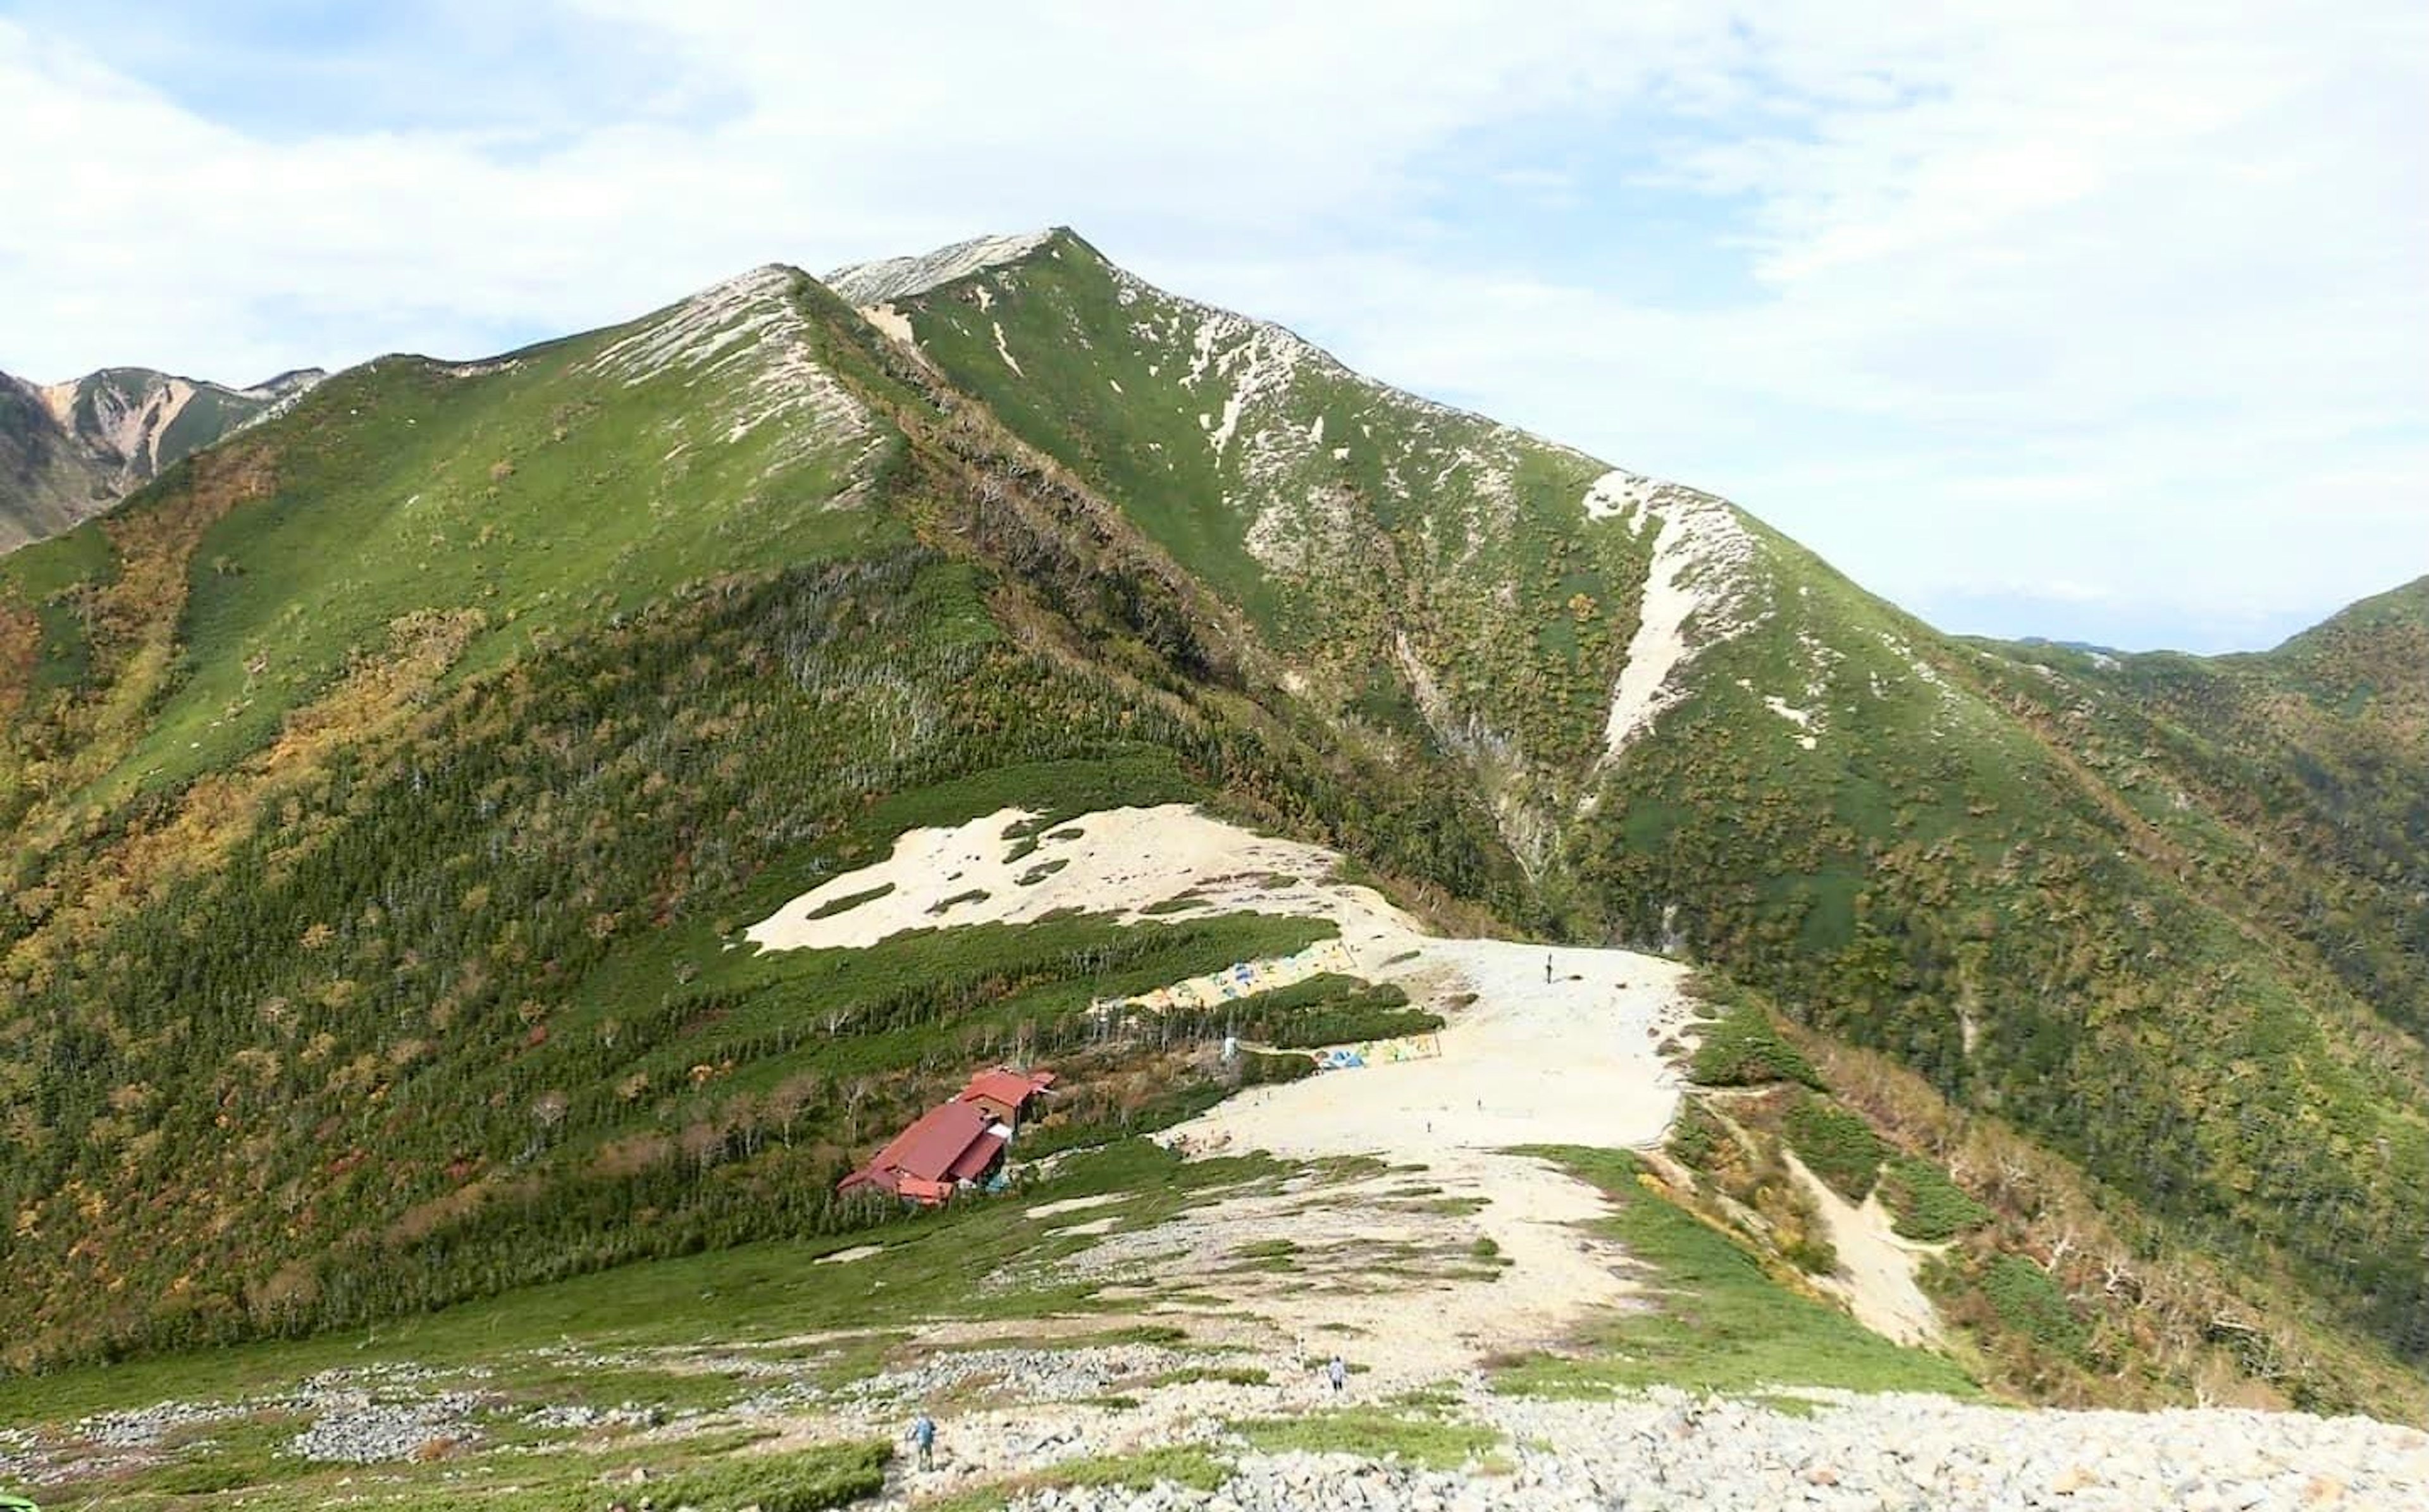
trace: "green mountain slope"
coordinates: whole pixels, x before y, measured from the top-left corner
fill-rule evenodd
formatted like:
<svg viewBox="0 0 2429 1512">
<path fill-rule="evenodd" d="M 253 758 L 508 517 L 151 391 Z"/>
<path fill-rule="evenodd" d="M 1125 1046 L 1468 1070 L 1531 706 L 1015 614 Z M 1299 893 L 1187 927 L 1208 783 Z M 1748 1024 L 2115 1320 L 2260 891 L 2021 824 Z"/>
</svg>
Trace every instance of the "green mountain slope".
<svg viewBox="0 0 2429 1512">
<path fill-rule="evenodd" d="M 2355 613 L 2263 659 L 2113 658 L 1948 640 L 1727 504 L 1361 378 L 1289 333 L 1160 293 L 1059 231 L 809 277 L 765 268 L 636 321 L 471 366 L 384 357 L 174 466 L 117 511 L 0 560 L 0 814 L 9 856 L 0 929 L 0 1326 L 9 1367 L 359 1322 L 624 1262 L 877 1219 L 831 1194 L 851 1159 L 967 1065 L 1018 1043 L 1088 1085 L 1070 1139 L 1157 1124 L 1218 1093 L 1163 1036 L 1107 1035 L 1087 1002 L 1306 945 L 1319 925 L 1247 915 L 1119 928 L 1096 917 L 904 936 L 865 952 L 755 953 L 738 929 L 915 825 L 1182 797 L 1346 850 L 1414 902 L 1504 928 L 1690 951 L 1764 989 L 1795 1019 L 1919 1071 L 1938 1126 L 1995 1114 L 2081 1165 L 2031 1190 L 2107 1192 L 2132 1242 L 2217 1257 L 2171 1316 L 2237 1297 L 2319 1351 L 2285 1394 L 2324 1404 L 2390 1400 L 2388 1350 L 2425 1359 L 2421 928 L 2419 781 L 2421 594 Z M 2029 1255 L 2069 1287 L 2079 1248 L 2018 1207 L 1969 1277 Z M 2100 1367 L 2190 1390 L 2190 1367 L 2151 1361 L 2121 1311 Z"/>
<path fill-rule="evenodd" d="M 1019 800 L 1051 808 L 1215 797 L 1485 893 L 1507 865 L 1458 802 L 1257 716 L 1210 675 L 1227 657 L 1148 546 L 980 419 L 928 402 L 883 342 L 808 279 L 767 269 L 639 322 L 471 369 L 390 358 L 332 380 L 294 412 L 194 458 L 117 514 L 0 562 L 0 611 L 14 645 L 3 783 L 12 832 L 0 962 L 0 1267 L 14 1364 L 355 1322 L 620 1261 L 871 1216 L 835 1204 L 831 1188 L 867 1137 L 919 1104 L 943 1068 L 1016 1038 L 1115 1080 L 1155 1046 L 1104 1045 L 1083 1008 L 1107 982 L 1151 986 L 1307 944 L 1310 926 L 1252 918 L 1121 929 L 1095 919 L 772 961 L 727 949 L 738 926 L 910 824 L 960 819 Z"/>
<path fill-rule="evenodd" d="M 1492 770 L 1506 833 L 1532 871 L 1543 871 L 1555 838 L 1545 818 L 1577 801 L 1604 755 L 1611 686 L 1623 666 L 1653 543 L 1649 532 L 1608 522 L 1646 484 L 1535 437 L 1363 380 L 1289 332 L 1165 294 L 1115 268 L 1067 231 L 1033 239 L 1016 260 L 971 267 L 942 255 L 934 268 L 837 273 L 836 288 L 911 334 L 920 353 L 1027 441 L 1066 463 L 1250 622 L 1278 654 L 1277 687 L 1388 752 L 1438 745 Z M 1578 501 L 1602 480 L 1605 519 L 1581 517 Z M 960 276 L 912 293 L 918 276 L 958 271 Z M 1711 504 L 1722 535 L 1735 535 L 1733 516 Z"/>
<path fill-rule="evenodd" d="M 245 390 L 197 382 L 144 369 L 112 368 L 58 386 L 37 386 L 0 373 L 0 553 L 61 532 L 109 506 L 188 455 L 290 403 L 323 376 L 317 370 L 289 372 Z"/>
<path fill-rule="evenodd" d="M 2244 1263 L 2321 1289 L 2360 1327 L 2429 1360 L 2429 1192 L 2413 1175 L 2429 1167 L 2429 981 L 2423 981 L 2420 712 L 2429 664 L 2418 655 L 2418 589 L 2372 601 L 2265 659 L 2111 658 L 1956 643 L 1876 600 L 1733 508 L 1357 378 L 1286 332 L 1162 295 L 1064 233 L 924 288 L 837 282 L 931 362 L 1127 510 L 1272 638 L 1296 700 L 1346 731 L 1379 729 L 1430 745 L 1474 772 L 1552 915 L 1572 934 L 1685 949 L 1772 989 L 1798 1018 L 1897 1055 L 1962 1104 L 2009 1115 Z"/>
</svg>

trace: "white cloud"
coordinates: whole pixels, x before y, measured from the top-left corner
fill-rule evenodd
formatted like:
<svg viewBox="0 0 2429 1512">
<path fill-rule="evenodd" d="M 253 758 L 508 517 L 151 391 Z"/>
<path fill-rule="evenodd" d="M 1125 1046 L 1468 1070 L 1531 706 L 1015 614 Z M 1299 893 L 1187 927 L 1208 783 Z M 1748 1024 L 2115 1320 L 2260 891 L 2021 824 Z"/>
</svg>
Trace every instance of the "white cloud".
<svg viewBox="0 0 2429 1512">
<path fill-rule="evenodd" d="M 1179 246 L 1219 234 L 1237 246 L 1284 247 L 1311 226 L 1349 226 L 1400 197 L 1425 151 L 1482 123 L 1586 99 L 1622 61 L 1641 25 L 1519 28 L 1462 8 L 1339 7 L 1314 20 L 1296 5 L 1230 6 L 1218 26 L 1178 8 L 839 8 L 567 0 L 564 18 L 596 49 L 611 37 L 654 64 L 659 87 L 630 113 L 603 99 L 598 119 L 545 133 L 313 131 L 308 121 L 249 136 L 112 73 L 85 49 L 0 19 L 0 128 L 17 147 L 0 165 L 0 254 L 13 259 L 11 308 L 41 311 L 12 323 L 0 362 L 45 374 L 90 362 L 99 350 L 218 369 L 316 355 L 296 341 L 333 338 L 352 357 L 394 340 L 434 345 L 486 328 L 541 330 L 612 319 L 771 256 L 819 266 L 996 228 L 1062 221 Z M 510 82 L 483 72 L 462 86 L 475 97 Z M 477 119 L 477 98 L 433 114 Z"/>
<path fill-rule="evenodd" d="M 1296 323 L 1371 370 L 1509 417 L 1619 460 L 1726 489 L 1876 587 L 1921 606 L 2012 616 L 2140 599 L 2189 626 L 2222 603 L 2311 613 L 2429 567 L 2429 207 L 2416 104 L 2429 90 L 2429 14 L 2402 0 L 2318 8 L 2172 4 L 1859 10 L 1813 0 L 1727 16 L 1690 5 L 1358 6 L 800 8 L 712 1 L 569 0 L 518 16 L 515 46 L 474 47 L 486 12 L 451 4 L 444 45 L 405 60 L 387 38 L 328 62 L 340 84 L 397 71 L 424 108 L 392 129 L 226 111 L 180 82 L 174 40 L 154 39 L 142 83 L 101 62 L 108 38 L 0 20 L 2 367 L 43 379 L 123 360 L 236 378 L 401 347 L 461 355 L 620 318 L 771 256 L 817 267 L 988 231 L 1066 221 L 1151 278 Z M 596 68 L 518 105 L 513 70 L 542 68 Z M 1706 281 L 1687 302 L 1632 281 L 1650 261 Z M 1479 250 L 1474 197 L 1531 216 Z M 1654 225 L 1628 218 L 1642 195 L 1686 208 Z"/>
</svg>

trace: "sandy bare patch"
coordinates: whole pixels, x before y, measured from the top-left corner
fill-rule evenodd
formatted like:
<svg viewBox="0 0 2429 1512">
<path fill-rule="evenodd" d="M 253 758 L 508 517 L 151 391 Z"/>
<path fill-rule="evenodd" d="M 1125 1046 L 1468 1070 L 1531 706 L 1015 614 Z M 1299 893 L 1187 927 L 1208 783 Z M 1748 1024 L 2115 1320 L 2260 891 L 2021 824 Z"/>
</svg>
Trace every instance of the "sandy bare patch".
<svg viewBox="0 0 2429 1512">
<path fill-rule="evenodd" d="M 1077 1211 L 1081 1211 L 1127 1200 L 1126 1193 L 1105 1193 L 1073 1198 L 1035 1206 L 1027 1209 L 1024 1216 L 1033 1220 L 1039 1220 Z"/>
<path fill-rule="evenodd" d="M 1063 909 L 1109 915 L 1135 924 L 1148 906 L 1192 893 L 1206 913 L 1249 911 L 1332 918 L 1348 937 L 1413 936 L 1415 924 L 1371 890 L 1323 884 L 1340 858 L 1318 847 L 1257 836 L 1181 804 L 1098 812 L 1053 828 L 1031 841 L 1005 832 L 1035 817 L 1022 809 L 1006 809 L 953 828 L 909 830 L 886 861 L 830 879 L 747 930 L 748 939 L 768 948 L 861 948 L 907 930 L 993 922 L 1028 923 Z M 890 882 L 894 891 L 820 918 L 811 917 L 821 909 Z"/>
<path fill-rule="evenodd" d="M 814 1263 L 822 1264 L 849 1263 L 884 1253 L 885 1246 L 878 1243 L 851 1247 L 818 1257 Z"/>
<path fill-rule="evenodd" d="M 1423 1165 L 1413 1180 L 1440 1190 L 1434 1202 L 1481 1205 L 1456 1221 L 1438 1211 L 1418 1216 L 1413 1232 L 1487 1240 L 1502 1265 L 1494 1279 L 1458 1279 L 1426 1290 L 1427 1325 L 1410 1327 L 1407 1294 L 1327 1295 L 1301 1289 L 1269 1298 L 1274 1321 L 1303 1334 L 1343 1322 L 1363 1331 L 1356 1354 L 1384 1379 L 1424 1379 L 1468 1365 L 1493 1351 L 1558 1342 L 1594 1310 L 1621 1303 L 1632 1289 L 1624 1254 L 1579 1227 L 1606 1211 L 1599 1193 L 1543 1162 L 1503 1152 L 1519 1143 L 1642 1146 L 1661 1140 L 1677 1105 L 1677 1082 L 1653 1047 L 1687 1017 L 1678 965 L 1625 952 L 1540 947 L 1492 941 L 1446 941 L 1416 936 L 1417 960 L 1381 970 L 1446 992 L 1475 992 L 1479 1000 L 1441 1032 L 1441 1056 L 1330 1073 L 1305 1081 L 1254 1089 L 1166 1136 L 1191 1149 L 1260 1150 L 1303 1159 L 1371 1153 L 1400 1166 Z"/>
<path fill-rule="evenodd" d="M 1859 1206 L 1849 1202 L 1821 1180 L 1791 1151 L 1782 1150 L 1789 1167 L 1813 1198 L 1841 1265 L 1837 1274 L 1812 1278 L 1820 1289 L 1842 1301 L 1860 1323 L 1902 1344 L 1935 1344 L 1944 1338 L 1937 1312 L 1917 1283 L 1915 1273 L 1918 1258 L 1936 1250 L 1895 1235 L 1892 1218 L 1875 1192 Z"/>
<path fill-rule="evenodd" d="M 881 332 L 908 348 L 917 351 L 916 335 L 907 316 L 889 302 L 862 306 L 858 312 Z"/>
</svg>

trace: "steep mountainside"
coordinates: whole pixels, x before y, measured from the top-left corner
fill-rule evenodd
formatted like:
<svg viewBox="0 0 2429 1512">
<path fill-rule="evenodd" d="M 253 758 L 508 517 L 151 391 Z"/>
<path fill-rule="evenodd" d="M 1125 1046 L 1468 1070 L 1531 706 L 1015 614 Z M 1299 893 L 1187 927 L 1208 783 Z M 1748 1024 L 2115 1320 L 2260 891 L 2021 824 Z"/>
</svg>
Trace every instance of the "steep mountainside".
<svg viewBox="0 0 2429 1512">
<path fill-rule="evenodd" d="M 1312 944 L 1323 926 L 1255 914 L 1058 917 L 899 936 L 866 950 L 757 951 L 741 930 L 917 826 L 1183 799 L 1347 852 L 1435 917 L 1694 954 L 1764 992 L 1853 1070 L 1820 1080 L 1915 1154 L 1948 1157 L 2005 1208 L 1996 1242 L 1952 1250 L 1940 1286 L 1995 1338 L 2022 1265 L 2069 1326 L 2019 1336 L 2016 1378 L 2076 1390 L 2190 1392 L 2203 1351 L 2294 1401 L 2410 1402 L 2395 1355 L 2429 1359 L 2422 881 L 2421 590 L 2373 602 L 2263 659 L 2128 658 L 1954 642 L 1873 598 L 1729 504 L 1363 379 L 1290 333 L 1161 293 L 1057 230 L 809 277 L 766 267 L 635 322 L 466 367 L 392 356 L 340 374 L 167 473 L 115 513 L 0 560 L 0 821 L 9 831 L 0 936 L 0 1329 L 12 1365 L 360 1322 L 612 1264 L 881 1216 L 832 1195 L 833 1178 L 954 1073 L 1013 1045 L 1058 1060 L 1075 1091 L 1054 1138 L 1076 1142 L 1170 1121 L 1220 1094 L 1195 1046 L 1213 1020 L 1116 1034 L 1088 1006 Z M 1714 1112 L 1754 1149 L 1834 1116 L 1769 1085 Z M 2186 1358 L 2163 1357 L 2116 1278 L 2125 1268 L 2177 1276 Z"/>
<path fill-rule="evenodd" d="M 250 388 L 234 389 L 140 369 L 112 368 L 63 384 L 39 386 L 0 373 L 0 552 L 58 533 L 107 508 L 190 453 L 291 403 L 324 376 L 315 369 L 285 373 Z"/>
<path fill-rule="evenodd" d="M 2358 608 L 2265 659 L 2109 658 L 1958 643 L 1902 615 L 1717 499 L 1608 469 L 1573 452 L 1359 379 L 1285 331 L 1162 295 L 1063 233 L 978 268 L 950 258 L 925 291 L 891 280 L 875 320 L 1120 505 L 1263 629 L 1288 664 L 1281 682 L 1317 718 L 1469 766 L 1562 930 L 1688 951 L 1771 989 L 1797 1018 L 1897 1055 L 1959 1103 L 2013 1117 L 2246 1263 L 2316 1286 L 2360 1326 L 2429 1359 L 2429 1192 L 2408 1174 L 2429 1168 L 2429 1000 L 2421 931 L 2424 846 L 2419 712 L 2429 684 L 2415 589 Z"/>
<path fill-rule="evenodd" d="M 1652 715 L 1663 695 L 1660 669 L 1681 653 L 1677 621 L 1708 596 L 1729 597 L 1725 572 L 1753 550 L 1746 524 L 1718 500 L 1615 471 L 1575 452 L 1362 379 L 1288 331 L 1164 294 L 1107 263 L 1076 238 L 1064 233 L 965 245 L 921 260 L 838 271 L 834 284 L 988 405 L 1015 430 L 1124 505 L 1139 527 L 1247 617 L 1279 655 L 1278 685 L 1388 754 L 1436 742 L 1490 771 L 1505 832 L 1533 874 L 1545 872 L 1562 816 L 1585 795 L 1612 749 Z M 1639 648 L 1628 643 L 1650 583 L 1660 585 Z M 1612 685 L 1631 664 L 1637 668 L 1615 707 Z"/>
</svg>

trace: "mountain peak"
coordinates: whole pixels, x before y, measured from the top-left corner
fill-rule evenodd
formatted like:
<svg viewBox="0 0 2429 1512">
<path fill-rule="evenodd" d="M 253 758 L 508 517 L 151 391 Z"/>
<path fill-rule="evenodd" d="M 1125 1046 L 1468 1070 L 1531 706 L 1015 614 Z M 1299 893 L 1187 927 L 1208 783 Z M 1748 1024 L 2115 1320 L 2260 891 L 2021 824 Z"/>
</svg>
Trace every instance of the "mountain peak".
<svg viewBox="0 0 2429 1512">
<path fill-rule="evenodd" d="M 0 552 L 69 528 L 116 502 L 190 452 L 283 411 L 325 376 L 319 369 L 295 370 L 246 389 L 140 367 L 111 366 L 58 383 L 39 384 L 0 376 L 0 472 L 8 485 L 0 491 Z"/>
<path fill-rule="evenodd" d="M 805 274 L 790 266 L 770 263 L 719 283 L 618 331 L 584 365 L 630 387 L 668 378 L 687 386 L 713 378 L 712 398 L 701 412 L 716 416 L 715 433 L 726 448 L 740 444 L 766 426 L 787 436 L 766 461 L 770 472 L 834 444 L 857 444 L 871 436 L 873 417 L 820 357 L 812 325 L 791 295 Z"/>
<path fill-rule="evenodd" d="M 273 401 L 302 395 L 327 378 L 328 370 L 318 367 L 307 367 L 283 371 L 260 382 L 236 391 L 245 397 Z"/>
<path fill-rule="evenodd" d="M 899 256 L 854 264 L 834 270 L 824 280 L 838 295 L 856 306 L 875 305 L 916 295 L 998 266 L 1020 260 L 1043 247 L 1065 228 L 1050 227 L 1025 233 L 979 237 L 946 246 L 920 255 Z"/>
</svg>

